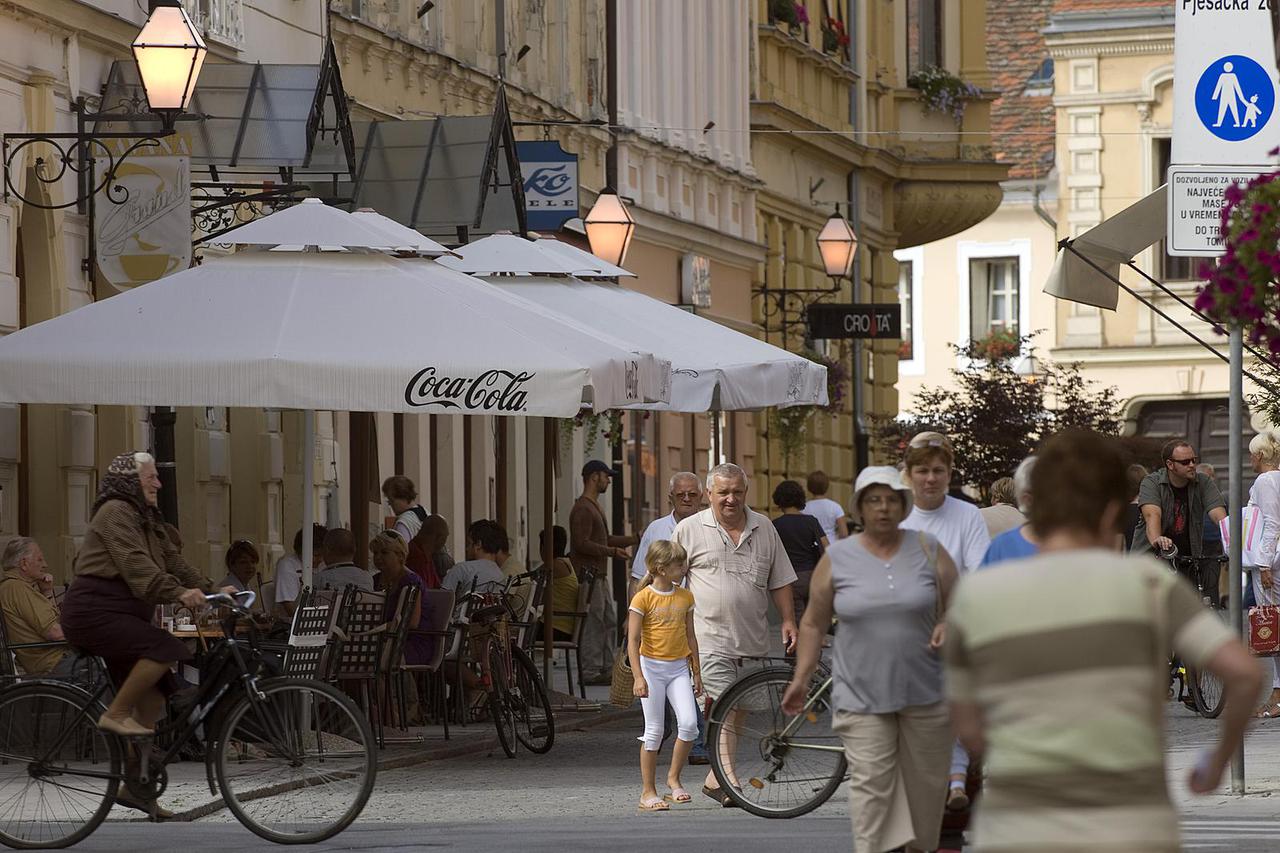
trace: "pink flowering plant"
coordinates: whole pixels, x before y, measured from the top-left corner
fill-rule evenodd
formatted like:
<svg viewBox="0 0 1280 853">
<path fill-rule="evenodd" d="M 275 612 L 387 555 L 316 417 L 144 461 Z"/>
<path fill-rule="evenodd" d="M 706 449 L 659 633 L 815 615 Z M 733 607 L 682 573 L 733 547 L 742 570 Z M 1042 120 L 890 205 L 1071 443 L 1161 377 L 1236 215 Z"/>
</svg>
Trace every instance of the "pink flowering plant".
<svg viewBox="0 0 1280 853">
<path fill-rule="evenodd" d="M 1217 261 L 1203 263 L 1199 271 L 1207 282 L 1198 289 L 1195 308 L 1220 326 L 1239 325 L 1250 343 L 1265 346 L 1273 358 L 1280 359 L 1280 188 L 1280 172 L 1258 176 L 1245 185 L 1233 184 L 1225 190 L 1221 219 L 1224 253 Z"/>
</svg>

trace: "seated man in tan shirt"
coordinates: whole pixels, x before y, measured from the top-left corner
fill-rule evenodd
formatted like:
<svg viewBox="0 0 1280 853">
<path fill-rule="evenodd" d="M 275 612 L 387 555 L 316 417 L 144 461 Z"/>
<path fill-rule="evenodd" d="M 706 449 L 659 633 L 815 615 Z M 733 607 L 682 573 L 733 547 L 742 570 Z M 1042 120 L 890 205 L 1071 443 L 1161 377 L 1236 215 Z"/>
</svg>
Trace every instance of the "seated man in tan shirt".
<svg viewBox="0 0 1280 853">
<path fill-rule="evenodd" d="M 52 577 L 46 572 L 47 566 L 39 545 L 28 537 L 17 537 L 8 543 L 0 560 L 4 575 L 0 580 L 0 612 L 3 616 L 9 643 L 16 644 L 62 642 L 64 638 L 57 609 L 52 599 Z M 18 664 L 26 675 L 53 673 L 66 658 L 68 665 L 71 659 L 67 646 L 52 646 L 44 648 L 15 650 Z"/>
</svg>

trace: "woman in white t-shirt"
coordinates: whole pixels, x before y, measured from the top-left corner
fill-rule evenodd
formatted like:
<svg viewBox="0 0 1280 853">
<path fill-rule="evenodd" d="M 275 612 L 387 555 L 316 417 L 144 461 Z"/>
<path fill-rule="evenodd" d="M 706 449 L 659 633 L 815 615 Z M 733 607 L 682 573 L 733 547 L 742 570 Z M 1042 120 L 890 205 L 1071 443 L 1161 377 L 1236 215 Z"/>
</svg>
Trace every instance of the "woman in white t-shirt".
<svg viewBox="0 0 1280 853">
<path fill-rule="evenodd" d="M 1259 475 L 1250 489 L 1249 506 L 1260 509 L 1265 520 L 1260 547 L 1255 554 L 1249 553 L 1246 540 L 1244 569 L 1251 574 L 1256 603 L 1260 605 L 1280 603 L 1275 584 L 1275 570 L 1280 563 L 1277 553 L 1277 537 L 1280 531 L 1280 440 L 1274 433 L 1265 431 L 1255 436 L 1248 445 L 1253 469 Z M 1258 710 L 1256 716 L 1263 718 L 1280 717 L 1280 657 L 1272 657 L 1269 669 L 1273 669 L 1273 682 L 1271 694 Z"/>
<path fill-rule="evenodd" d="M 826 497 L 830 485 L 828 476 L 822 470 L 815 470 L 808 475 L 806 482 L 807 491 L 813 496 L 806 502 L 803 513 L 812 516 L 818 520 L 829 543 L 845 538 L 849 535 L 848 524 L 845 510 L 838 502 Z"/>
<path fill-rule="evenodd" d="M 405 543 L 411 542 L 420 530 L 428 515 L 427 511 L 418 504 L 416 488 L 412 480 L 402 475 L 396 475 L 386 479 L 382 485 L 382 492 L 396 517 L 394 528 Z"/>
<path fill-rule="evenodd" d="M 978 507 L 949 495 L 954 463 L 954 448 L 947 436 L 936 432 L 921 432 L 911 439 L 905 458 L 905 478 L 912 491 L 914 507 L 900 527 L 932 534 L 951 558 L 961 576 L 978 568 L 990 544 L 990 538 L 985 521 Z M 966 788 L 970 756 L 959 742 L 954 745 L 947 803 L 948 810 L 960 811 L 968 807 L 969 799 Z"/>
</svg>

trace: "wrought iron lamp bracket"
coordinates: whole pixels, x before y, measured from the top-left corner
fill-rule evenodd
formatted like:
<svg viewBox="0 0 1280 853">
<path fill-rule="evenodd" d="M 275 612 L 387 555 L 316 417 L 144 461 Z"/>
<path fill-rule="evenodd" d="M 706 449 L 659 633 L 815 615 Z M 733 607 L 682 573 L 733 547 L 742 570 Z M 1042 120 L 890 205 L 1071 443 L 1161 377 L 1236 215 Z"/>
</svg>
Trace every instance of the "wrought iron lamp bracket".
<svg viewBox="0 0 1280 853">
<path fill-rule="evenodd" d="M 0 137 L 0 156 L 2 160 L 4 202 L 14 198 L 26 205 L 47 210 L 62 210 L 74 207 L 88 218 L 88 252 L 82 263 L 82 271 L 88 272 L 96 250 L 94 232 L 95 197 L 101 192 L 112 204 L 121 205 L 129 201 L 129 190 L 117 181 L 119 170 L 126 160 L 137 151 L 160 146 L 163 139 L 174 134 L 174 115 L 159 116 L 146 110 L 141 103 L 130 101 L 122 102 L 117 110 L 89 113 L 85 97 L 78 97 L 71 106 L 77 120 L 77 130 L 73 133 L 8 133 Z M 101 132 L 89 129 L 89 125 L 101 121 L 134 121 L 141 120 L 161 120 L 161 129 L 155 132 Z M 60 184 L 70 173 L 76 177 L 76 193 L 70 201 L 47 201 L 49 194 L 32 191 Z M 21 190 L 14 174 L 26 165 L 25 155 L 29 148 L 36 153 L 32 175 L 36 184 Z M 112 141 L 127 143 L 121 151 Z M 99 159 L 107 161 L 99 175 Z"/>
<path fill-rule="evenodd" d="M 840 279 L 833 279 L 831 286 L 820 288 L 774 288 L 766 285 L 753 289 L 753 295 L 761 301 L 761 314 L 763 329 L 766 334 L 780 334 L 786 335 L 798 333 L 805 337 L 809 336 L 807 314 L 809 306 L 837 296 L 841 293 Z"/>
</svg>

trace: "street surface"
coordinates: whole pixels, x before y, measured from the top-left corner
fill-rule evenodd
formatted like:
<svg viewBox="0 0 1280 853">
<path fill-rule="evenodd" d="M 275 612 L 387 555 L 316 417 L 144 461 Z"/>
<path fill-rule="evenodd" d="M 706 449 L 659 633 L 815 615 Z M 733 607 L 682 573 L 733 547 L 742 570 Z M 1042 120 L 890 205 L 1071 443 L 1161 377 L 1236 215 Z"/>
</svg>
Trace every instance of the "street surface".
<svg viewBox="0 0 1280 853">
<path fill-rule="evenodd" d="M 684 780 L 695 801 L 659 814 L 637 814 L 635 807 L 639 791 L 635 736 L 640 727 L 639 715 L 590 730 L 564 733 L 548 756 L 524 754 L 510 761 L 499 753 L 471 755 L 382 772 L 365 814 L 349 831 L 315 850 L 519 850 L 523 853 L 578 851 L 730 851 L 734 853 L 847 850 L 851 848 L 847 802 L 842 793 L 812 815 L 790 821 L 766 821 L 732 810 L 723 810 L 698 793 L 705 768 L 688 768 Z M 1183 778 L 1217 725 L 1170 706 L 1170 785 L 1181 812 L 1185 850 L 1256 852 L 1280 850 L 1280 723 L 1258 725 L 1250 736 L 1248 774 L 1251 795 L 1240 799 L 1224 793 L 1193 799 L 1187 794 Z M 279 850 L 276 846 L 255 838 L 223 810 L 193 823 L 173 823 L 162 826 L 112 820 L 76 850 L 114 852 L 127 847 L 133 853 L 166 853 L 186 849 Z M 317 812 L 335 806 L 316 790 Z"/>
</svg>

